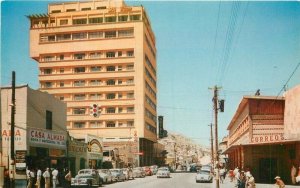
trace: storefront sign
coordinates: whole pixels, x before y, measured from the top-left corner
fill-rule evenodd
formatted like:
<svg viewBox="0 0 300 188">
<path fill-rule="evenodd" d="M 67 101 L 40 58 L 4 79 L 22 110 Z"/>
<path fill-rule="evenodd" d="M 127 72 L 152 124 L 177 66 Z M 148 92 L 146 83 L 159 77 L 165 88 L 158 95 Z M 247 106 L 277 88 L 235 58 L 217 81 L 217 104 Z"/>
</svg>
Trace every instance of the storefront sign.
<svg viewBox="0 0 300 188">
<path fill-rule="evenodd" d="M 26 130 L 22 129 L 20 129 L 16 128 L 15 131 L 14 137 L 16 150 L 26 150 Z M 10 142 L 11 136 L 11 130 L 3 129 L 2 128 L 1 135 L 2 141 L 5 146 Z"/>
<path fill-rule="evenodd" d="M 66 134 L 64 133 L 59 133 L 52 131 L 42 130 L 34 129 L 30 129 L 28 132 L 28 138 L 30 143 L 34 143 L 35 144 L 52 146 L 59 147 L 65 147 L 66 145 Z"/>
<path fill-rule="evenodd" d="M 15 158 L 16 166 L 16 170 L 20 170 L 22 171 L 26 170 L 26 159 L 25 161 L 27 152 L 26 150 L 17 150 L 16 153 Z"/>
<path fill-rule="evenodd" d="M 269 143 L 283 141 L 284 139 L 284 138 L 283 134 L 277 134 L 273 135 L 263 135 L 253 136 L 251 139 L 251 143 Z"/>
</svg>

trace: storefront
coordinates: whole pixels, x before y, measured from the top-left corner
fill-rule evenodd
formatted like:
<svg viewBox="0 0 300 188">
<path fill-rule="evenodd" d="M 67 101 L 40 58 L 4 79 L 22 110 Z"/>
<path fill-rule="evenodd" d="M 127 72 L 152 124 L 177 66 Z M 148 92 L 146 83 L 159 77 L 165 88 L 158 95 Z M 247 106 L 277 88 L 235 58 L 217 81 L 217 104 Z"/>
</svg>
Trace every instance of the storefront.
<svg viewBox="0 0 300 188">
<path fill-rule="evenodd" d="M 93 168 L 97 169 L 102 168 L 103 156 L 103 139 L 99 137 L 91 135 L 87 135 L 86 138 L 87 148 L 87 156 L 88 166 L 89 168 Z"/>
<path fill-rule="evenodd" d="M 28 142 L 26 161 L 28 168 L 39 168 L 44 169 L 48 167 L 61 169 L 68 167 L 67 158 L 67 131 L 52 131 L 44 129 L 31 128 L 27 130 L 27 144 Z"/>
<path fill-rule="evenodd" d="M 71 137 L 69 137 L 68 152 L 68 156 L 69 166 L 72 174 L 75 175 L 80 169 L 84 169 L 87 168 L 87 143 L 81 142 L 83 141 L 78 141 L 75 139 Z"/>
</svg>

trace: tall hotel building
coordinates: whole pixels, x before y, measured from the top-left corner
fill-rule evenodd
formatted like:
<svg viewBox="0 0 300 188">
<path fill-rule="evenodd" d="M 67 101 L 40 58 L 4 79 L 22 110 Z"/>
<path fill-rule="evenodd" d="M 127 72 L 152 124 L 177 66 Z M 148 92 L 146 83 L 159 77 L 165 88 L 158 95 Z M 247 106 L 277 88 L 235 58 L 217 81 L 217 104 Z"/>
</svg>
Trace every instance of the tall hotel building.
<svg viewBox="0 0 300 188">
<path fill-rule="evenodd" d="M 67 104 L 67 127 L 71 135 L 81 138 L 87 134 L 97 135 L 108 140 L 116 140 L 125 147 L 132 147 L 132 153 L 141 154 L 134 156 L 132 162 L 136 165 L 148 165 L 153 164 L 153 146 L 157 139 L 156 101 L 156 56 L 155 37 L 145 10 L 142 6 L 128 6 L 122 1 L 101 0 L 97 1 L 69 2 L 48 4 L 48 14 L 37 14 L 29 15 L 30 23 L 30 56 L 38 62 L 40 90 L 54 95 Z M 93 113 L 92 109 L 97 111 L 97 105 L 99 114 Z"/>
</svg>

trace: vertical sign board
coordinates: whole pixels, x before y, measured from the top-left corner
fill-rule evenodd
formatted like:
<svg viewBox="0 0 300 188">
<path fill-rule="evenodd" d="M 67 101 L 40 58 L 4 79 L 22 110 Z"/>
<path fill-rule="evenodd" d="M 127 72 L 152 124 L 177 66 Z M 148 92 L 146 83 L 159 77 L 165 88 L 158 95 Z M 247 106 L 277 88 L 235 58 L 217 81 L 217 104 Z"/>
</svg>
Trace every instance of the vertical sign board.
<svg viewBox="0 0 300 188">
<path fill-rule="evenodd" d="M 159 128 L 159 138 L 163 138 L 164 129 L 163 126 L 163 116 L 158 116 Z"/>
</svg>

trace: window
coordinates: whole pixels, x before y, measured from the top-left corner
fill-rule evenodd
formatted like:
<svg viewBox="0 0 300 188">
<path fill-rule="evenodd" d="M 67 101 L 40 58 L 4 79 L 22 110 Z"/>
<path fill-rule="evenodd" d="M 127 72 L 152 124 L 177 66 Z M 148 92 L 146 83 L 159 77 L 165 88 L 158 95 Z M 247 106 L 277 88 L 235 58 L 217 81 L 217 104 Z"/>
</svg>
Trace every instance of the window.
<svg viewBox="0 0 300 188">
<path fill-rule="evenodd" d="M 134 107 L 127 107 L 127 113 L 133 113 L 134 111 Z"/>
<path fill-rule="evenodd" d="M 119 30 L 118 33 L 118 37 L 132 37 L 133 35 L 133 29 L 129 29 L 131 30 Z"/>
<path fill-rule="evenodd" d="M 93 100 L 100 99 L 102 95 L 100 94 L 90 94 L 90 99 Z"/>
<path fill-rule="evenodd" d="M 133 21 L 140 20 L 141 16 L 142 15 L 130 15 L 130 20 Z"/>
<path fill-rule="evenodd" d="M 106 109 L 106 113 L 115 113 L 115 107 L 109 107 Z"/>
<path fill-rule="evenodd" d="M 122 113 L 123 109 L 124 108 L 120 107 L 118 109 L 118 113 Z"/>
<path fill-rule="evenodd" d="M 48 41 L 51 42 L 55 41 L 55 35 L 51 35 L 47 36 Z"/>
<path fill-rule="evenodd" d="M 122 80 L 118 80 L 118 85 L 121 85 L 122 84 Z"/>
<path fill-rule="evenodd" d="M 115 95 L 116 97 L 115 93 L 109 93 L 106 95 L 106 99 L 115 99 Z"/>
<path fill-rule="evenodd" d="M 115 80 L 107 80 L 106 83 L 108 85 L 115 85 Z"/>
<path fill-rule="evenodd" d="M 101 57 L 101 53 L 99 52 L 93 52 L 95 53 L 90 53 L 90 57 L 91 59 L 100 58 Z"/>
<path fill-rule="evenodd" d="M 45 56 L 44 59 L 45 62 L 54 61 L 54 56 Z"/>
<path fill-rule="evenodd" d="M 73 40 L 77 40 L 86 39 L 87 37 L 87 33 L 73 33 Z"/>
<path fill-rule="evenodd" d="M 80 10 L 85 11 L 91 10 L 91 8 L 89 7 L 85 7 L 87 8 L 83 8 Z"/>
<path fill-rule="evenodd" d="M 98 121 L 93 121 L 95 122 L 90 122 L 90 128 L 98 128 L 102 126 L 102 122 Z"/>
<path fill-rule="evenodd" d="M 116 31 L 106 31 L 105 34 L 105 38 L 115 38 L 116 36 Z"/>
<path fill-rule="evenodd" d="M 62 11 L 60 10 L 52 10 L 51 13 L 60 13 Z"/>
<path fill-rule="evenodd" d="M 118 93 L 118 98 L 120 99 L 124 98 L 123 97 L 122 93 Z"/>
<path fill-rule="evenodd" d="M 74 81 L 74 86 L 78 86 L 76 87 L 81 86 L 85 86 L 85 81 L 83 80 L 77 80 L 79 81 Z"/>
<path fill-rule="evenodd" d="M 98 17 L 94 18 L 89 18 L 89 22 L 90 24 L 97 23 L 103 23 L 103 18 L 101 17 Z"/>
<path fill-rule="evenodd" d="M 64 68 L 61 68 L 60 71 L 60 73 L 64 73 Z"/>
<path fill-rule="evenodd" d="M 126 68 L 128 70 L 133 70 L 134 69 L 134 65 L 127 65 Z"/>
<path fill-rule="evenodd" d="M 119 16 L 118 19 L 119 22 L 123 22 L 128 20 L 128 16 L 126 15 L 122 15 L 124 16 Z"/>
<path fill-rule="evenodd" d="M 90 68 L 91 72 L 96 72 L 101 71 L 101 66 L 93 66 Z"/>
<path fill-rule="evenodd" d="M 56 38 L 58 42 L 59 41 L 62 41 L 71 40 L 71 34 L 58 34 Z"/>
<path fill-rule="evenodd" d="M 81 73 L 85 72 L 85 67 L 75 67 L 74 72 L 77 73 Z"/>
<path fill-rule="evenodd" d="M 127 93 L 127 98 L 130 99 L 134 98 L 134 93 Z"/>
<path fill-rule="evenodd" d="M 44 74 L 52 74 L 52 69 L 44 69 Z"/>
<path fill-rule="evenodd" d="M 60 82 L 60 87 L 64 87 L 64 82 Z"/>
<path fill-rule="evenodd" d="M 106 127 L 115 127 L 115 122 L 107 122 L 106 125 Z"/>
<path fill-rule="evenodd" d="M 107 52 L 106 55 L 107 58 L 111 58 L 115 57 L 115 52 Z"/>
<path fill-rule="evenodd" d="M 89 32 L 88 35 L 89 35 L 89 39 L 102 38 L 103 38 L 103 32 Z"/>
<path fill-rule="evenodd" d="M 85 96 L 86 98 L 85 94 L 75 94 L 74 96 L 74 100 L 85 100 Z"/>
<path fill-rule="evenodd" d="M 64 55 L 60 55 L 59 58 L 59 60 L 64 60 Z"/>
<path fill-rule="evenodd" d="M 52 82 L 45 82 L 45 87 L 47 88 L 51 88 L 52 86 Z"/>
<path fill-rule="evenodd" d="M 47 110 L 46 111 L 46 129 L 52 130 L 52 112 Z"/>
<path fill-rule="evenodd" d="M 74 54 L 74 59 L 79 60 L 85 59 L 85 54 L 83 53 L 79 54 Z"/>
<path fill-rule="evenodd" d="M 84 115 L 86 110 L 85 108 L 74 108 L 73 110 L 73 114 L 76 115 Z"/>
<path fill-rule="evenodd" d="M 76 9 L 67 9 L 66 12 L 72 12 L 76 11 Z"/>
<path fill-rule="evenodd" d="M 64 101 L 64 96 L 60 96 L 59 99 L 59 100 Z"/>
<path fill-rule="evenodd" d="M 109 17 L 105 17 L 105 22 L 116 22 L 116 16 L 111 16 Z"/>
<path fill-rule="evenodd" d="M 124 125 L 123 124 L 122 122 L 118 122 L 118 126 L 120 127 Z"/>
<path fill-rule="evenodd" d="M 127 127 L 133 127 L 134 125 L 134 121 L 127 121 Z"/>
<path fill-rule="evenodd" d="M 122 57 L 122 51 L 118 51 L 118 57 Z"/>
<path fill-rule="evenodd" d="M 102 81 L 100 80 L 91 80 L 89 85 L 94 86 L 101 85 Z"/>
<path fill-rule="evenodd" d="M 127 85 L 132 85 L 134 82 L 134 80 L 132 79 L 130 79 L 126 81 Z"/>
<path fill-rule="evenodd" d="M 105 68 L 107 69 L 105 70 L 110 72 L 111 71 L 115 71 L 116 67 L 115 69 L 115 66 L 108 66 Z"/>
<path fill-rule="evenodd" d="M 127 51 L 127 56 L 129 57 L 133 57 L 134 55 L 134 51 Z"/>
<path fill-rule="evenodd" d="M 60 20 L 60 25 L 67 25 L 68 23 L 68 19 L 64 19 Z"/>
<path fill-rule="evenodd" d="M 118 71 L 122 71 L 122 66 L 118 66 Z"/>
<path fill-rule="evenodd" d="M 55 19 L 50 19 L 50 23 L 55 23 Z M 44 24 L 46 25 L 47 24 L 47 20 L 43 21 Z"/>
<path fill-rule="evenodd" d="M 84 128 L 85 126 L 85 122 L 74 122 L 73 124 L 73 128 Z"/>
<path fill-rule="evenodd" d="M 87 24 L 87 19 L 86 18 L 82 18 L 80 19 L 73 19 L 73 25 L 76 25 Z"/>
<path fill-rule="evenodd" d="M 104 6 L 102 6 L 100 7 L 95 8 L 98 10 L 101 9 L 106 9 L 106 7 Z"/>
</svg>

